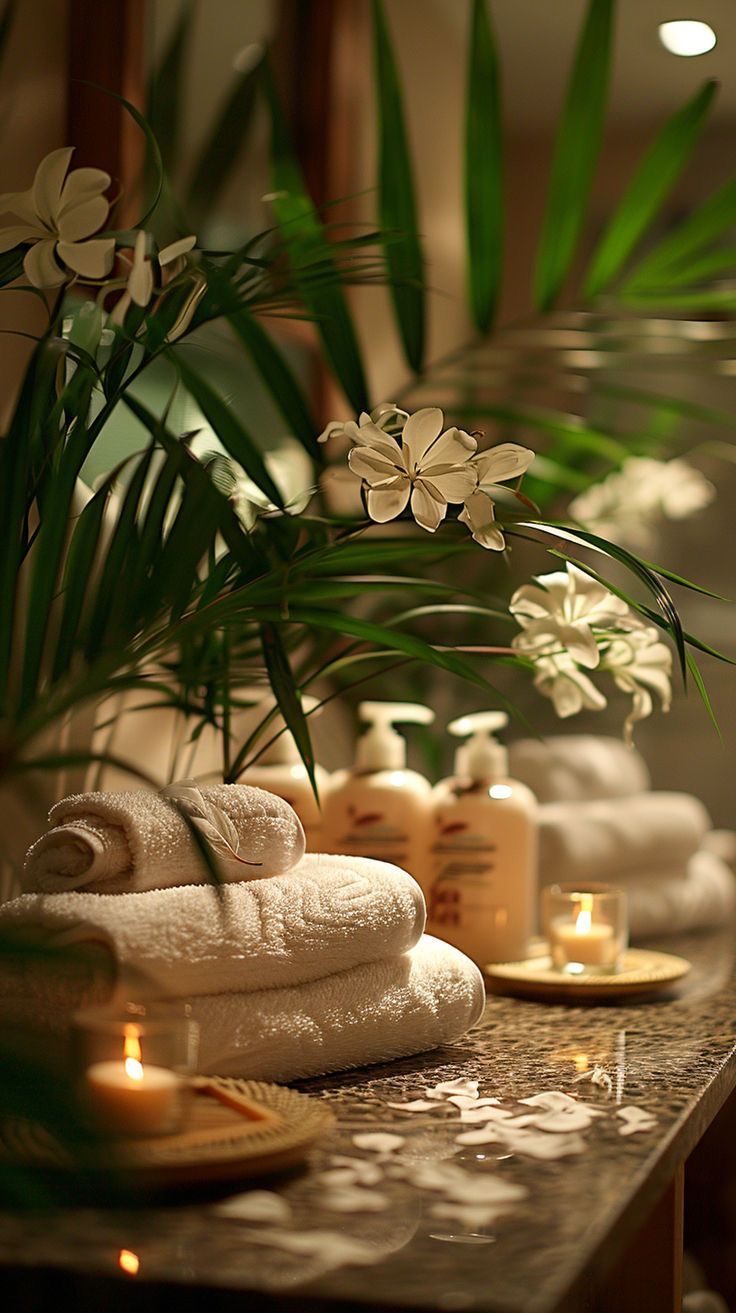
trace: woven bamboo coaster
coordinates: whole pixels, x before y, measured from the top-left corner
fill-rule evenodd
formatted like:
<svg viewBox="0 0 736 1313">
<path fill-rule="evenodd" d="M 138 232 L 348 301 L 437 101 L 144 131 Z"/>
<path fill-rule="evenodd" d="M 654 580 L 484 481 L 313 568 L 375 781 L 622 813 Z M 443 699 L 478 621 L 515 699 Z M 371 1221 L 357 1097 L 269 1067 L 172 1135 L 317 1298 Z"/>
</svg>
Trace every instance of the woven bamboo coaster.
<svg viewBox="0 0 736 1313">
<path fill-rule="evenodd" d="M 93 1158 L 90 1166 L 110 1170 L 145 1189 L 197 1185 L 224 1180 L 245 1179 L 292 1167 L 303 1159 L 310 1146 L 333 1126 L 334 1116 L 321 1101 L 281 1086 L 261 1082 L 215 1077 L 199 1078 L 195 1084 L 188 1124 L 181 1133 L 140 1140 L 121 1140 L 104 1147 L 99 1159 Z M 76 1172 L 80 1165 L 63 1146 L 54 1141 L 40 1125 L 15 1118 L 0 1127 L 0 1158 L 54 1172 Z"/>
</svg>

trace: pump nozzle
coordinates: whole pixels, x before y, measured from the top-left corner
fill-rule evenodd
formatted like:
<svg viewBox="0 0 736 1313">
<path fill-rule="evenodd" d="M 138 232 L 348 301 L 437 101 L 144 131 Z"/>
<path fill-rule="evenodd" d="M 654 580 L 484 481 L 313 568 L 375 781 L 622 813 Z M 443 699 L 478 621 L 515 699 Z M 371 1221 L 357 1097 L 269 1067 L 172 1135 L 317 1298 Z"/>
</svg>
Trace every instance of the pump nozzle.
<svg viewBox="0 0 736 1313">
<path fill-rule="evenodd" d="M 406 741 L 393 728 L 394 722 L 407 723 L 430 724 L 434 719 L 434 712 L 429 708 L 418 704 L 369 701 L 361 703 L 358 710 L 360 720 L 368 723 L 369 728 L 358 741 L 356 753 L 356 765 L 359 769 L 372 771 L 385 770 L 402 770 L 406 764 Z"/>
<path fill-rule="evenodd" d="M 468 743 L 459 748 L 455 760 L 455 773 L 476 780 L 506 775 L 508 768 L 508 755 L 506 749 L 494 740 L 492 735 L 509 723 L 505 712 L 487 711 L 467 715 L 456 719 L 448 725 L 448 731 L 456 737 L 471 736 Z"/>
</svg>

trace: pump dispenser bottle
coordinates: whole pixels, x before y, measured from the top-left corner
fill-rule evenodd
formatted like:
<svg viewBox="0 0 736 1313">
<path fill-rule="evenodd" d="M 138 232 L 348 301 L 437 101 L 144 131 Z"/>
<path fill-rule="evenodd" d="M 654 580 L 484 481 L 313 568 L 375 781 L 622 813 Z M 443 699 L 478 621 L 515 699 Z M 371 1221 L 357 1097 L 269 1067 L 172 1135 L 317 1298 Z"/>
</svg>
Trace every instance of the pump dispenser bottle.
<svg viewBox="0 0 736 1313">
<path fill-rule="evenodd" d="M 277 713 L 264 730 L 261 737 L 266 746 L 254 764 L 241 777 L 242 783 L 266 790 L 284 799 L 294 808 L 304 828 L 308 852 L 324 852 L 323 814 L 315 796 L 306 770 L 293 737 L 286 727 L 282 716 Z M 315 775 L 321 806 L 329 789 L 330 776 L 322 766 L 316 764 Z M 255 709 L 259 721 L 276 705 L 273 697 L 265 697 Z M 304 711 L 309 712 L 318 704 L 316 699 L 304 696 L 301 701 Z"/>
<path fill-rule="evenodd" d="M 354 767 L 333 777 L 324 810 L 326 848 L 329 852 L 372 857 L 395 864 L 410 872 L 427 893 L 427 831 L 431 814 L 432 789 L 429 783 L 422 775 L 406 768 L 406 741 L 393 727 L 393 722 L 431 724 L 435 715 L 429 708 L 416 704 L 381 702 L 363 702 L 359 708 L 359 717 L 370 726 L 358 740 Z"/>
<path fill-rule="evenodd" d="M 521 782 L 508 778 L 507 750 L 491 736 L 509 721 L 505 713 L 488 711 L 462 717 L 448 725 L 449 732 L 458 737 L 472 736 L 456 752 L 454 776 L 439 782 L 434 791 L 430 863 L 431 890 L 428 928 L 430 932 L 458 947 L 481 966 L 491 962 L 518 960 L 528 957 L 528 941 L 534 932 L 537 891 L 537 839 L 536 800 L 530 790 Z"/>
</svg>

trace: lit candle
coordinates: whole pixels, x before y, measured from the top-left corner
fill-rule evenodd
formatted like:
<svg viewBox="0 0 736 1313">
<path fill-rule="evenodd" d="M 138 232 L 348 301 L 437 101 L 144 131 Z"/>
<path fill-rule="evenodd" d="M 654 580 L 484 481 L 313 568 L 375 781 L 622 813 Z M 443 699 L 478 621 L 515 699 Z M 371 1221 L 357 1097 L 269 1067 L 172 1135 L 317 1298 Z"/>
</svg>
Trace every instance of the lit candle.
<svg viewBox="0 0 736 1313">
<path fill-rule="evenodd" d="M 97 1126 L 101 1130 L 114 1135 L 136 1136 L 156 1135 L 168 1130 L 175 1121 L 182 1090 L 181 1078 L 172 1070 L 148 1064 L 143 1066 L 139 1028 L 133 1024 L 125 1028 L 123 1055 L 122 1061 L 103 1061 L 92 1064 L 86 1071 L 87 1093 Z"/>
<path fill-rule="evenodd" d="M 613 926 L 607 923 L 592 920 L 593 896 L 584 894 L 580 898 L 580 908 L 574 921 L 559 919 L 552 922 L 550 929 L 552 956 L 557 966 L 570 969 L 570 965 L 579 964 L 583 966 L 614 966 L 617 957 Z"/>
</svg>

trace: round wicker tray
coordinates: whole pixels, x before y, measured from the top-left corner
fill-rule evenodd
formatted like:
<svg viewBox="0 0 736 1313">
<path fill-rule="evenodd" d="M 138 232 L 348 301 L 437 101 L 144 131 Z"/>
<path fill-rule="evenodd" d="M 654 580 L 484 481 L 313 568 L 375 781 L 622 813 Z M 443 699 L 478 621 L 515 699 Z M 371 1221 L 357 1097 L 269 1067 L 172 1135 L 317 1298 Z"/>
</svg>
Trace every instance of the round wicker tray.
<svg viewBox="0 0 736 1313">
<path fill-rule="evenodd" d="M 104 1145 L 82 1163 L 36 1123 L 16 1118 L 0 1126 L 0 1158 L 48 1173 L 78 1173 L 81 1165 L 87 1170 L 109 1173 L 128 1184 L 148 1190 L 198 1186 L 230 1180 L 242 1180 L 290 1168 L 303 1159 L 309 1147 L 335 1123 L 333 1113 L 317 1099 L 281 1086 L 259 1082 L 215 1077 L 206 1079 L 206 1090 L 194 1092 L 188 1125 L 181 1133 L 142 1140 L 122 1140 Z M 256 1104 L 266 1115 L 254 1120 L 236 1105 L 245 1100 Z M 218 1095 L 228 1098 L 224 1104 Z"/>
<path fill-rule="evenodd" d="M 512 995 L 556 1003 L 607 1002 L 652 994 L 668 987 L 685 976 L 690 971 L 690 962 L 678 956 L 644 949 L 629 949 L 624 956 L 621 970 L 614 975 L 567 976 L 552 968 L 550 956 L 533 957 L 524 961 L 489 965 L 484 968 L 486 983 L 492 992 Z"/>
</svg>

